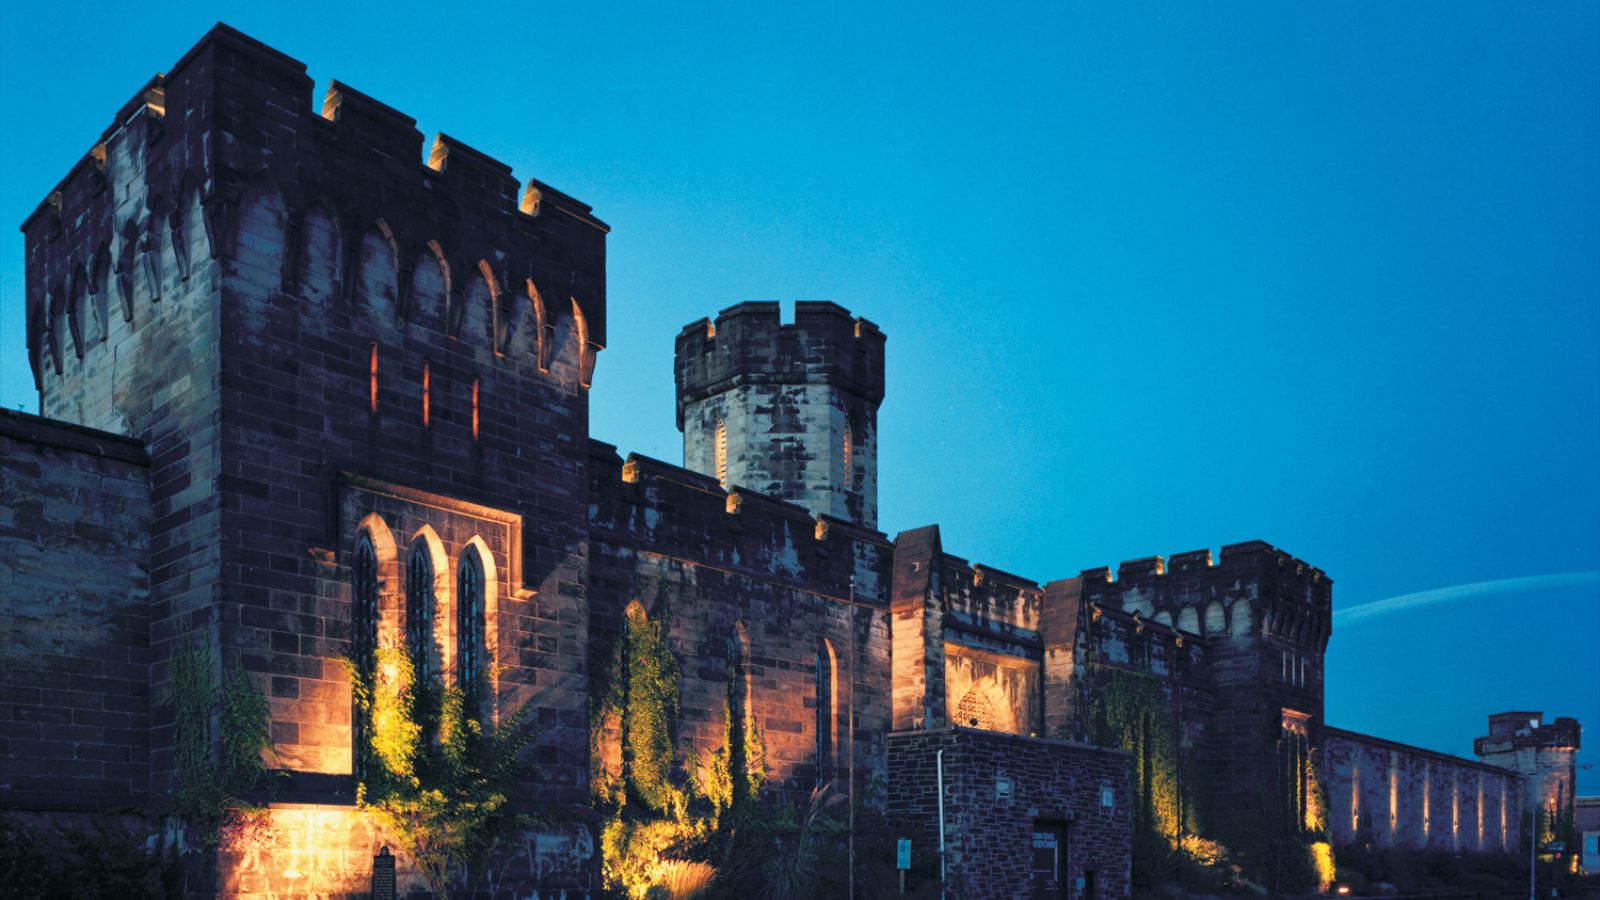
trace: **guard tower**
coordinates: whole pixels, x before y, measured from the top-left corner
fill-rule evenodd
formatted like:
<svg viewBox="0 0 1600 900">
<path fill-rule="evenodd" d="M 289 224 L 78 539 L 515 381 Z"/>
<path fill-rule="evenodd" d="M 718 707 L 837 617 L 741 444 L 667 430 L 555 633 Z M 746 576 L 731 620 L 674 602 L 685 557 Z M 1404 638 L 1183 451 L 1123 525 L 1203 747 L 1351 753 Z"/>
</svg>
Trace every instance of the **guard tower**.
<svg viewBox="0 0 1600 900">
<path fill-rule="evenodd" d="M 676 340 L 677 425 L 684 434 L 684 466 L 717 478 L 725 488 L 743 487 L 870 528 L 876 528 L 876 416 L 884 394 L 884 334 L 873 324 L 830 302 L 798 302 L 793 324 L 781 323 L 778 303 L 743 303 L 686 326 Z"/>
</svg>

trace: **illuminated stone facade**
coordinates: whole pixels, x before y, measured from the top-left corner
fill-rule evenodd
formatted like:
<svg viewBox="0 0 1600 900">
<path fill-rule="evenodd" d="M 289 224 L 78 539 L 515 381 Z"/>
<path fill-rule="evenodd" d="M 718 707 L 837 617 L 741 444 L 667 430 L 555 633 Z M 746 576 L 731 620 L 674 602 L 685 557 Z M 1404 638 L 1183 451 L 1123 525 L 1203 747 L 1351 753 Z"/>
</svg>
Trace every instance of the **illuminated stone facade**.
<svg viewBox="0 0 1600 900">
<path fill-rule="evenodd" d="M 946 553 L 935 525 L 891 537 L 876 530 L 877 414 L 883 397 L 885 337 L 874 324 L 829 303 L 801 303 L 787 324 L 774 304 L 740 304 L 677 335 L 678 410 L 686 467 L 619 452 L 589 436 L 588 391 L 606 335 L 605 226 L 586 205 L 441 134 L 428 152 L 414 121 L 336 80 L 318 105 L 303 64 L 221 25 L 123 107 L 99 140 L 25 223 L 27 339 L 43 417 L 0 414 L 5 663 L 0 679 L 0 803 L 45 814 L 156 806 L 174 789 L 169 663 L 180 644 L 198 639 L 216 670 L 239 663 L 268 699 L 276 767 L 289 776 L 268 817 L 273 840 L 222 846 L 195 895 L 359 893 L 378 847 L 395 843 L 355 809 L 355 719 L 344 657 L 365 614 L 378 647 L 416 646 L 430 679 L 477 683 L 485 723 L 522 709 L 538 727 L 538 777 L 517 799 L 564 809 L 571 824 L 528 833 L 502 849 L 491 894 L 594 890 L 599 878 L 590 786 L 621 762 L 618 722 L 591 716 L 592 679 L 629 615 L 663 623 L 681 675 L 677 767 L 688 772 L 722 743 L 729 707 L 763 735 L 767 799 L 802 804 L 818 786 L 867 791 L 927 856 L 942 763 L 950 875 L 978 896 L 1127 896 L 1134 797 L 1127 753 L 1087 745 L 1106 673 L 1128 673 L 1155 688 L 1161 715 L 1172 720 L 1182 827 L 1242 842 L 1308 831 L 1317 814 L 1311 760 L 1332 745 L 1322 721 L 1322 656 L 1331 632 L 1331 581 L 1317 569 L 1259 541 L 1145 560 L 1042 584 Z M 1352 774 L 1379 759 L 1360 737 L 1341 733 Z M 402 889 L 422 884 L 413 864 L 400 860 Z"/>
</svg>

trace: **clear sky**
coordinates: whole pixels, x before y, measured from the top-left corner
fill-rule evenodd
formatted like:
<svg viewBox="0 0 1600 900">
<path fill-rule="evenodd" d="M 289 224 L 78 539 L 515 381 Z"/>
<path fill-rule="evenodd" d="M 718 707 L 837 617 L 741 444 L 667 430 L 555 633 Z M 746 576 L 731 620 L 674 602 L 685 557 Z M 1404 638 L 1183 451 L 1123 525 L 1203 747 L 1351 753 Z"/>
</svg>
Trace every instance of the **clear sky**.
<svg viewBox="0 0 1600 900">
<path fill-rule="evenodd" d="M 879 323 L 889 335 L 888 395 L 881 412 L 880 507 L 886 532 L 939 521 L 948 551 L 1042 581 L 1134 557 L 1263 538 L 1329 572 L 1338 609 L 1426 591 L 1424 599 L 1338 619 L 1327 662 L 1330 722 L 1465 755 L 1492 710 L 1521 707 L 1580 717 L 1600 746 L 1600 256 L 1600 3 L 1019 3 L 977 13 L 977 4 L 557 4 L 41 3 L 0 0 L 0 223 L 19 224 L 152 73 L 172 64 L 219 17 L 307 63 L 321 93 L 333 76 L 514 166 L 590 202 L 609 224 L 610 333 L 592 394 L 594 435 L 628 449 L 679 462 L 682 444 L 673 424 L 672 338 L 682 324 L 743 300 L 831 299 Z M 23 351 L 22 238 L 0 240 L 0 404 L 36 409 Z M 1584 790 L 1600 793 L 1600 767 L 1584 773 Z"/>
</svg>

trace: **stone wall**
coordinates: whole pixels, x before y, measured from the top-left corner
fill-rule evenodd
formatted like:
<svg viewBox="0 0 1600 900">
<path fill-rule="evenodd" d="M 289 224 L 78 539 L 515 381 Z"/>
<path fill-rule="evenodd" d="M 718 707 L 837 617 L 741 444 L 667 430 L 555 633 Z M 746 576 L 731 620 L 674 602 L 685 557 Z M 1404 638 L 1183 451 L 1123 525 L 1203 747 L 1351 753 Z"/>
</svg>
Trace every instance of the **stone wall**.
<svg viewBox="0 0 1600 900">
<path fill-rule="evenodd" d="M 936 866 L 939 822 L 938 751 L 943 750 L 944 810 L 947 880 L 976 897 L 1057 896 L 1033 892 L 1044 886 L 1034 881 L 1035 828 L 1060 828 L 1066 845 L 1060 875 L 1069 890 L 1059 896 L 1083 897 L 1084 878 L 1093 880 L 1095 898 L 1127 898 L 1132 886 L 1128 851 L 1132 831 L 1127 755 L 1121 751 L 958 728 L 890 734 L 888 741 L 890 766 L 889 815 L 894 828 L 912 839 L 915 859 Z"/>
<path fill-rule="evenodd" d="M 1321 755 L 1329 807 L 1328 826 L 1335 846 L 1371 840 L 1376 846 L 1458 852 L 1511 852 L 1517 848 L 1524 806 L 1524 780 L 1513 772 L 1490 765 L 1339 729 L 1324 728 Z"/>
<path fill-rule="evenodd" d="M 1122 563 L 1113 579 L 1107 568 L 1085 570 L 1080 576 L 1080 605 L 1139 617 L 1179 635 L 1203 638 L 1207 645 L 1206 673 L 1211 699 L 1208 736 L 1215 836 L 1235 846 L 1258 846 L 1267 836 L 1298 831 L 1306 808 L 1305 784 L 1297 772 L 1315 741 L 1323 712 L 1322 655 L 1331 632 L 1331 580 L 1319 570 L 1259 540 L 1224 546 L 1220 562 L 1208 551 L 1183 552 L 1168 559 L 1153 557 Z M 1113 640 L 1093 640 L 1085 646 L 1110 661 L 1131 650 Z"/>
<path fill-rule="evenodd" d="M 730 672 L 765 740 L 768 786 L 791 801 L 802 802 L 820 782 L 844 780 L 853 750 L 859 787 L 885 777 L 884 737 L 888 726 L 888 547 L 882 536 L 832 519 L 814 519 L 802 508 L 747 492 L 725 493 L 714 479 L 635 455 L 624 463 L 610 446 L 595 442 L 592 462 L 594 504 L 591 521 L 590 628 L 597 652 L 617 637 L 626 606 L 637 601 L 652 620 L 667 620 L 669 645 L 680 667 L 683 717 L 677 754 L 686 771 L 694 772 L 701 757 L 722 746 Z M 619 750 L 602 745 L 600 764 L 614 763 Z M 855 727 L 853 747 L 849 725 L 853 699 Z"/>
<path fill-rule="evenodd" d="M 12 809 L 102 809 L 142 805 L 149 791 L 149 458 L 136 440 L 0 409 L 0 587 L 0 806 Z"/>
</svg>

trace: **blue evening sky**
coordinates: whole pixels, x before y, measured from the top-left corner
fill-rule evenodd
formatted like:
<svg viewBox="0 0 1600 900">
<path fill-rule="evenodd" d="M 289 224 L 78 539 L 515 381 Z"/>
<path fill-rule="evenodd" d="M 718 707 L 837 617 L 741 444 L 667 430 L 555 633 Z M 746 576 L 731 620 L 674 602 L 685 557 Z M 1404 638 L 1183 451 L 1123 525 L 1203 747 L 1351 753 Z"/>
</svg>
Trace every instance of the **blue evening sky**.
<svg viewBox="0 0 1600 900">
<path fill-rule="evenodd" d="M 142 83 L 221 19 L 308 63 L 320 94 L 334 76 L 513 165 L 589 202 L 609 224 L 610 336 L 592 395 L 596 437 L 676 462 L 671 345 L 679 326 L 741 300 L 831 299 L 879 323 L 889 335 L 888 395 L 881 413 L 880 503 L 886 532 L 939 521 L 948 551 L 1043 581 L 1128 558 L 1263 538 L 1323 568 L 1336 580 L 1335 608 L 1433 592 L 1337 623 L 1327 662 L 1330 722 L 1467 756 L 1490 711 L 1521 707 L 1580 717 L 1600 746 L 1600 147 L 1600 3 L 1020 3 L 978 13 L 976 4 L 551 4 L 51 3 L 2 0 L 0 11 L 0 224 L 19 225 Z M 24 357 L 22 238 L 0 240 L 0 404 L 37 409 Z M 1600 793 L 1600 769 L 1584 772 L 1584 791 Z"/>
</svg>

